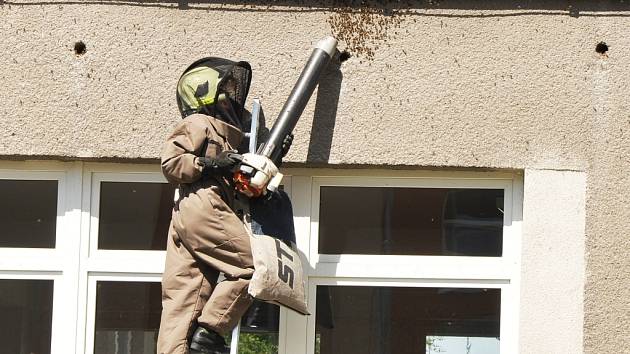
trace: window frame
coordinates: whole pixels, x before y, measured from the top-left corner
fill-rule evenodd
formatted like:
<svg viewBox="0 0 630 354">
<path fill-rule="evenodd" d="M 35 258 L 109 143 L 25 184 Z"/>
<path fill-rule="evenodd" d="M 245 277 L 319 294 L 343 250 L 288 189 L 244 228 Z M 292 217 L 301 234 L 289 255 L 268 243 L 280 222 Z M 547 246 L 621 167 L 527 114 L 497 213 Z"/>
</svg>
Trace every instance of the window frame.
<svg viewBox="0 0 630 354">
<path fill-rule="evenodd" d="M 83 169 L 82 180 L 81 225 L 82 242 L 80 248 L 79 291 L 78 302 L 79 319 L 78 334 L 75 339 L 76 347 L 76 353 L 93 353 L 94 347 L 94 342 L 96 310 L 96 281 L 116 281 L 139 282 L 148 281 L 157 282 L 161 281 L 166 252 L 154 250 L 104 250 L 98 249 L 98 231 L 101 182 L 125 182 L 166 183 L 158 165 L 136 165 L 108 163 L 86 163 Z"/>
<path fill-rule="evenodd" d="M 316 294 L 317 286 L 321 285 L 332 286 L 352 286 L 377 287 L 429 288 L 481 288 L 498 289 L 502 292 L 500 298 L 501 304 L 500 327 L 501 336 L 500 345 L 500 353 L 505 353 L 510 348 L 505 348 L 503 334 L 505 330 L 510 330 L 509 326 L 504 327 L 504 323 L 511 322 L 515 320 L 510 312 L 504 312 L 504 303 L 507 302 L 509 307 L 514 306 L 512 299 L 513 294 L 510 294 L 509 283 L 498 281 L 481 280 L 474 282 L 443 279 L 428 279 L 420 282 L 414 279 L 368 278 L 346 278 L 324 277 L 312 277 L 309 282 L 309 299 L 316 299 Z M 310 316 L 308 323 L 307 346 L 306 353 L 315 353 L 316 322 L 314 316 Z M 315 301 L 309 301 L 309 310 L 312 314 L 316 313 Z"/>
<path fill-rule="evenodd" d="M 330 177 L 314 177 L 312 182 L 311 219 L 311 234 L 309 258 L 311 266 L 319 276 L 363 277 L 365 265 L 370 267 L 370 275 L 378 277 L 387 277 L 389 273 L 374 269 L 373 265 L 380 267 L 406 267 L 400 278 L 415 278 L 419 279 L 440 278 L 479 279 L 509 279 L 511 261 L 519 251 L 519 244 L 515 234 L 515 227 L 511 224 L 513 208 L 512 184 L 510 180 L 500 179 L 460 179 L 456 178 L 442 179 L 428 177 L 408 178 L 387 177 L 382 178 Z M 352 187 L 420 188 L 496 189 L 504 189 L 504 208 L 503 251 L 501 257 L 421 255 L 364 255 L 350 254 L 338 255 L 318 254 L 320 188 L 325 186 Z"/>
<path fill-rule="evenodd" d="M 315 291 L 317 285 L 435 287 L 481 287 L 501 289 L 501 353 L 518 352 L 518 331 L 523 183 L 522 172 L 398 170 L 368 169 L 312 169 L 290 168 L 285 170 L 285 189 L 292 197 L 297 241 L 305 272 L 309 311 L 315 313 Z M 58 180 L 57 227 L 55 249 L 0 248 L 0 279 L 37 279 L 54 281 L 51 354 L 90 353 L 94 345 L 94 336 L 97 280 L 160 282 L 166 251 L 140 250 L 98 250 L 98 211 L 101 182 L 165 182 L 158 164 L 132 164 L 84 162 L 23 161 L 0 161 L 0 179 L 33 180 Z M 356 255 L 318 255 L 317 250 L 319 188 L 325 185 L 405 187 L 438 187 L 503 188 L 506 213 L 504 221 L 503 252 L 501 257 Z M 299 353 L 314 354 L 315 317 L 300 315 L 281 308 L 279 330 L 279 354 Z M 409 269 L 393 278 L 391 270 Z"/>
<path fill-rule="evenodd" d="M 86 322 L 85 341 L 85 353 L 94 353 L 96 321 L 96 306 L 97 284 L 100 281 L 127 282 L 161 282 L 161 274 L 142 274 L 134 272 L 125 273 L 115 272 L 95 272 L 88 275 L 87 284 L 87 300 L 86 307 L 87 315 Z"/>
<path fill-rule="evenodd" d="M 88 237 L 89 243 L 86 256 L 88 264 L 87 270 L 91 272 L 119 272 L 126 273 L 128 269 L 137 269 L 141 273 L 162 273 L 166 251 L 152 250 L 111 250 L 98 248 L 100 197 L 101 183 L 106 182 L 168 183 L 159 171 L 145 171 L 125 172 L 105 171 L 99 169 L 89 171 L 90 188 L 84 191 L 85 195 L 90 195 L 89 203 L 84 204 L 83 211 L 89 213 L 89 220 Z M 113 268 L 111 262 L 115 263 Z"/>
<path fill-rule="evenodd" d="M 50 349 L 52 354 L 74 353 L 77 324 L 77 308 L 76 301 L 78 289 L 77 274 L 79 260 L 77 246 L 80 242 L 80 230 L 79 226 L 80 210 L 80 196 L 81 164 L 44 161 L 1 161 L 0 166 L 0 179 L 19 180 L 57 180 L 57 212 L 54 248 L 36 248 L 4 247 L 0 248 L 0 278 L 11 280 L 53 280 L 51 338 Z"/>
<path fill-rule="evenodd" d="M 297 169 L 290 172 L 293 176 L 295 223 L 298 236 L 298 248 L 302 253 L 305 270 L 309 313 L 316 313 L 315 295 L 317 285 L 381 286 L 480 288 L 501 288 L 500 353 L 518 352 L 518 333 L 522 207 L 523 180 L 521 172 L 408 171 L 358 170 L 313 170 Z M 503 251 L 501 257 L 376 255 L 322 255 L 317 252 L 318 241 L 320 190 L 323 186 L 376 187 L 459 188 L 504 189 L 504 208 Z M 299 353 L 314 354 L 315 330 L 315 317 L 301 318 L 295 314 L 290 314 L 287 337 L 295 338 L 294 343 L 287 343 L 288 353 Z"/>
<path fill-rule="evenodd" d="M 121 281 L 136 282 L 151 281 L 160 282 L 165 263 L 166 251 L 150 250 L 108 250 L 98 249 L 98 231 L 101 183 L 110 182 L 167 183 L 166 178 L 162 174 L 158 165 L 139 165 L 92 163 L 87 163 L 83 169 L 82 204 L 82 233 L 84 241 L 81 246 L 81 253 L 79 309 L 81 318 L 79 332 L 83 334 L 76 337 L 76 343 L 77 353 L 93 353 L 94 347 L 94 342 L 96 310 L 96 282 L 101 281 Z M 283 347 L 286 340 L 287 309 L 280 308 L 279 319 L 279 336 L 278 340 L 279 354 L 286 352 Z M 291 176 L 285 176 L 282 183 L 286 192 L 291 196 Z"/>
</svg>

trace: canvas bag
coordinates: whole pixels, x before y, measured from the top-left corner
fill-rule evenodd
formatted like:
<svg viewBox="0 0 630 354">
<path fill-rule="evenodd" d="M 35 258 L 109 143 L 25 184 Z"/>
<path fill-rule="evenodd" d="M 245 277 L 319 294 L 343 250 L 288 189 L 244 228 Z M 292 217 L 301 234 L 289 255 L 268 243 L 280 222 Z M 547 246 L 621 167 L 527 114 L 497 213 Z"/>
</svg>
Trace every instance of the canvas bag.
<svg viewBox="0 0 630 354">
<path fill-rule="evenodd" d="M 305 315 L 310 314 L 307 310 L 302 264 L 294 242 L 290 246 L 278 239 L 269 236 L 250 233 L 250 239 L 255 271 L 249 285 L 249 294 L 255 298 L 264 301 L 284 306 Z"/>
</svg>

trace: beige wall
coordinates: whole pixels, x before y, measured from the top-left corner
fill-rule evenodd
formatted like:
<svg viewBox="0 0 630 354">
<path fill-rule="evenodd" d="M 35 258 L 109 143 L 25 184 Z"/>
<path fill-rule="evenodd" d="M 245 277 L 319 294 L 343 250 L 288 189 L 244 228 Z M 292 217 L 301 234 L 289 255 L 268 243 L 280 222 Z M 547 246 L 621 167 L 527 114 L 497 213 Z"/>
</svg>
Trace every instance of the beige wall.
<svg viewBox="0 0 630 354">
<path fill-rule="evenodd" d="M 533 353 L 583 353 L 584 293 L 585 261 L 584 255 L 586 174 L 582 172 L 528 169 L 525 173 L 524 184 L 523 234 L 521 267 L 520 330 L 520 352 L 524 354 Z"/>
<path fill-rule="evenodd" d="M 173 97 L 174 85 L 183 68 L 201 56 L 212 55 L 249 60 L 255 70 L 252 94 L 261 97 L 271 124 L 316 40 L 332 32 L 343 40 L 340 46 L 354 56 L 327 74 L 297 128 L 294 147 L 288 158 L 299 166 L 338 165 L 469 167 L 582 171 L 586 173 L 586 281 L 584 295 L 584 349 L 590 353 L 614 352 L 629 347 L 630 269 L 630 207 L 630 122 L 628 93 L 630 89 L 630 6 L 621 1 L 513 1 L 489 2 L 443 1 L 412 2 L 381 15 L 382 6 L 336 10 L 329 7 L 331 2 L 282 1 L 260 2 L 171 1 L 157 2 L 125 1 L 0 1 L 0 83 L 0 157 L 7 159 L 35 158 L 76 159 L 156 159 L 163 139 L 178 118 Z M 602 40 L 611 45 L 607 57 L 594 52 L 595 45 Z M 88 51 L 79 57 L 73 53 L 73 44 L 82 39 Z"/>
</svg>

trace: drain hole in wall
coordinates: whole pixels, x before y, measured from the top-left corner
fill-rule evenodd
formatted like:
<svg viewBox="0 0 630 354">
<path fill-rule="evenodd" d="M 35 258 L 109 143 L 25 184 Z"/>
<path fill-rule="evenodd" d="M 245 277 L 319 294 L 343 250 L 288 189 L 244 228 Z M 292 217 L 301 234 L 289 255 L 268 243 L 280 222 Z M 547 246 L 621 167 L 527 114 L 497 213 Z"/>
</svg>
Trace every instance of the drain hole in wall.
<svg viewBox="0 0 630 354">
<path fill-rule="evenodd" d="M 83 41 L 79 41 L 74 44 L 74 51 L 76 55 L 83 55 L 86 51 L 86 46 L 84 42 Z"/>
<path fill-rule="evenodd" d="M 606 54 L 609 48 L 607 44 L 606 43 L 602 41 L 597 44 L 596 47 L 595 51 L 600 54 Z"/>
<path fill-rule="evenodd" d="M 344 51 L 340 53 L 339 59 L 341 63 L 342 63 L 348 60 L 348 59 L 353 56 L 347 51 Z"/>
</svg>

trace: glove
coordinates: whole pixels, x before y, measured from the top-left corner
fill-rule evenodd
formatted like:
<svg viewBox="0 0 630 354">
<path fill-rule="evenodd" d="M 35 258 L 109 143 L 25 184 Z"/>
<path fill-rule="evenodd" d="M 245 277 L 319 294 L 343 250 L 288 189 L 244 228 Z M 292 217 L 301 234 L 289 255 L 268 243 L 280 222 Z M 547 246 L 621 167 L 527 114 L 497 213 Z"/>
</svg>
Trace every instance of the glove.
<svg viewBox="0 0 630 354">
<path fill-rule="evenodd" d="M 292 144 L 294 137 L 294 135 L 292 134 L 288 134 L 285 138 L 282 143 L 281 149 L 281 153 L 280 158 L 282 158 L 286 156 Z"/>
<path fill-rule="evenodd" d="M 223 173 L 230 172 L 237 164 L 241 162 L 243 157 L 239 154 L 234 151 L 230 150 L 223 151 L 214 158 L 206 157 L 199 157 L 198 159 L 202 167 L 204 173 L 223 172 Z"/>
<path fill-rule="evenodd" d="M 281 166 L 283 162 L 283 159 L 287 154 L 292 144 L 294 138 L 293 134 L 288 134 L 284 139 L 282 143 L 279 158 L 278 156 L 276 163 L 277 167 Z"/>
<path fill-rule="evenodd" d="M 247 153 L 243 155 L 243 159 L 240 166 L 240 171 L 245 173 L 246 176 L 245 181 L 239 181 L 242 179 L 237 177 L 237 189 L 249 197 L 257 197 L 265 194 L 269 190 L 276 189 L 280 183 L 283 175 L 279 172 L 277 166 L 267 156 L 251 153 Z"/>
</svg>

